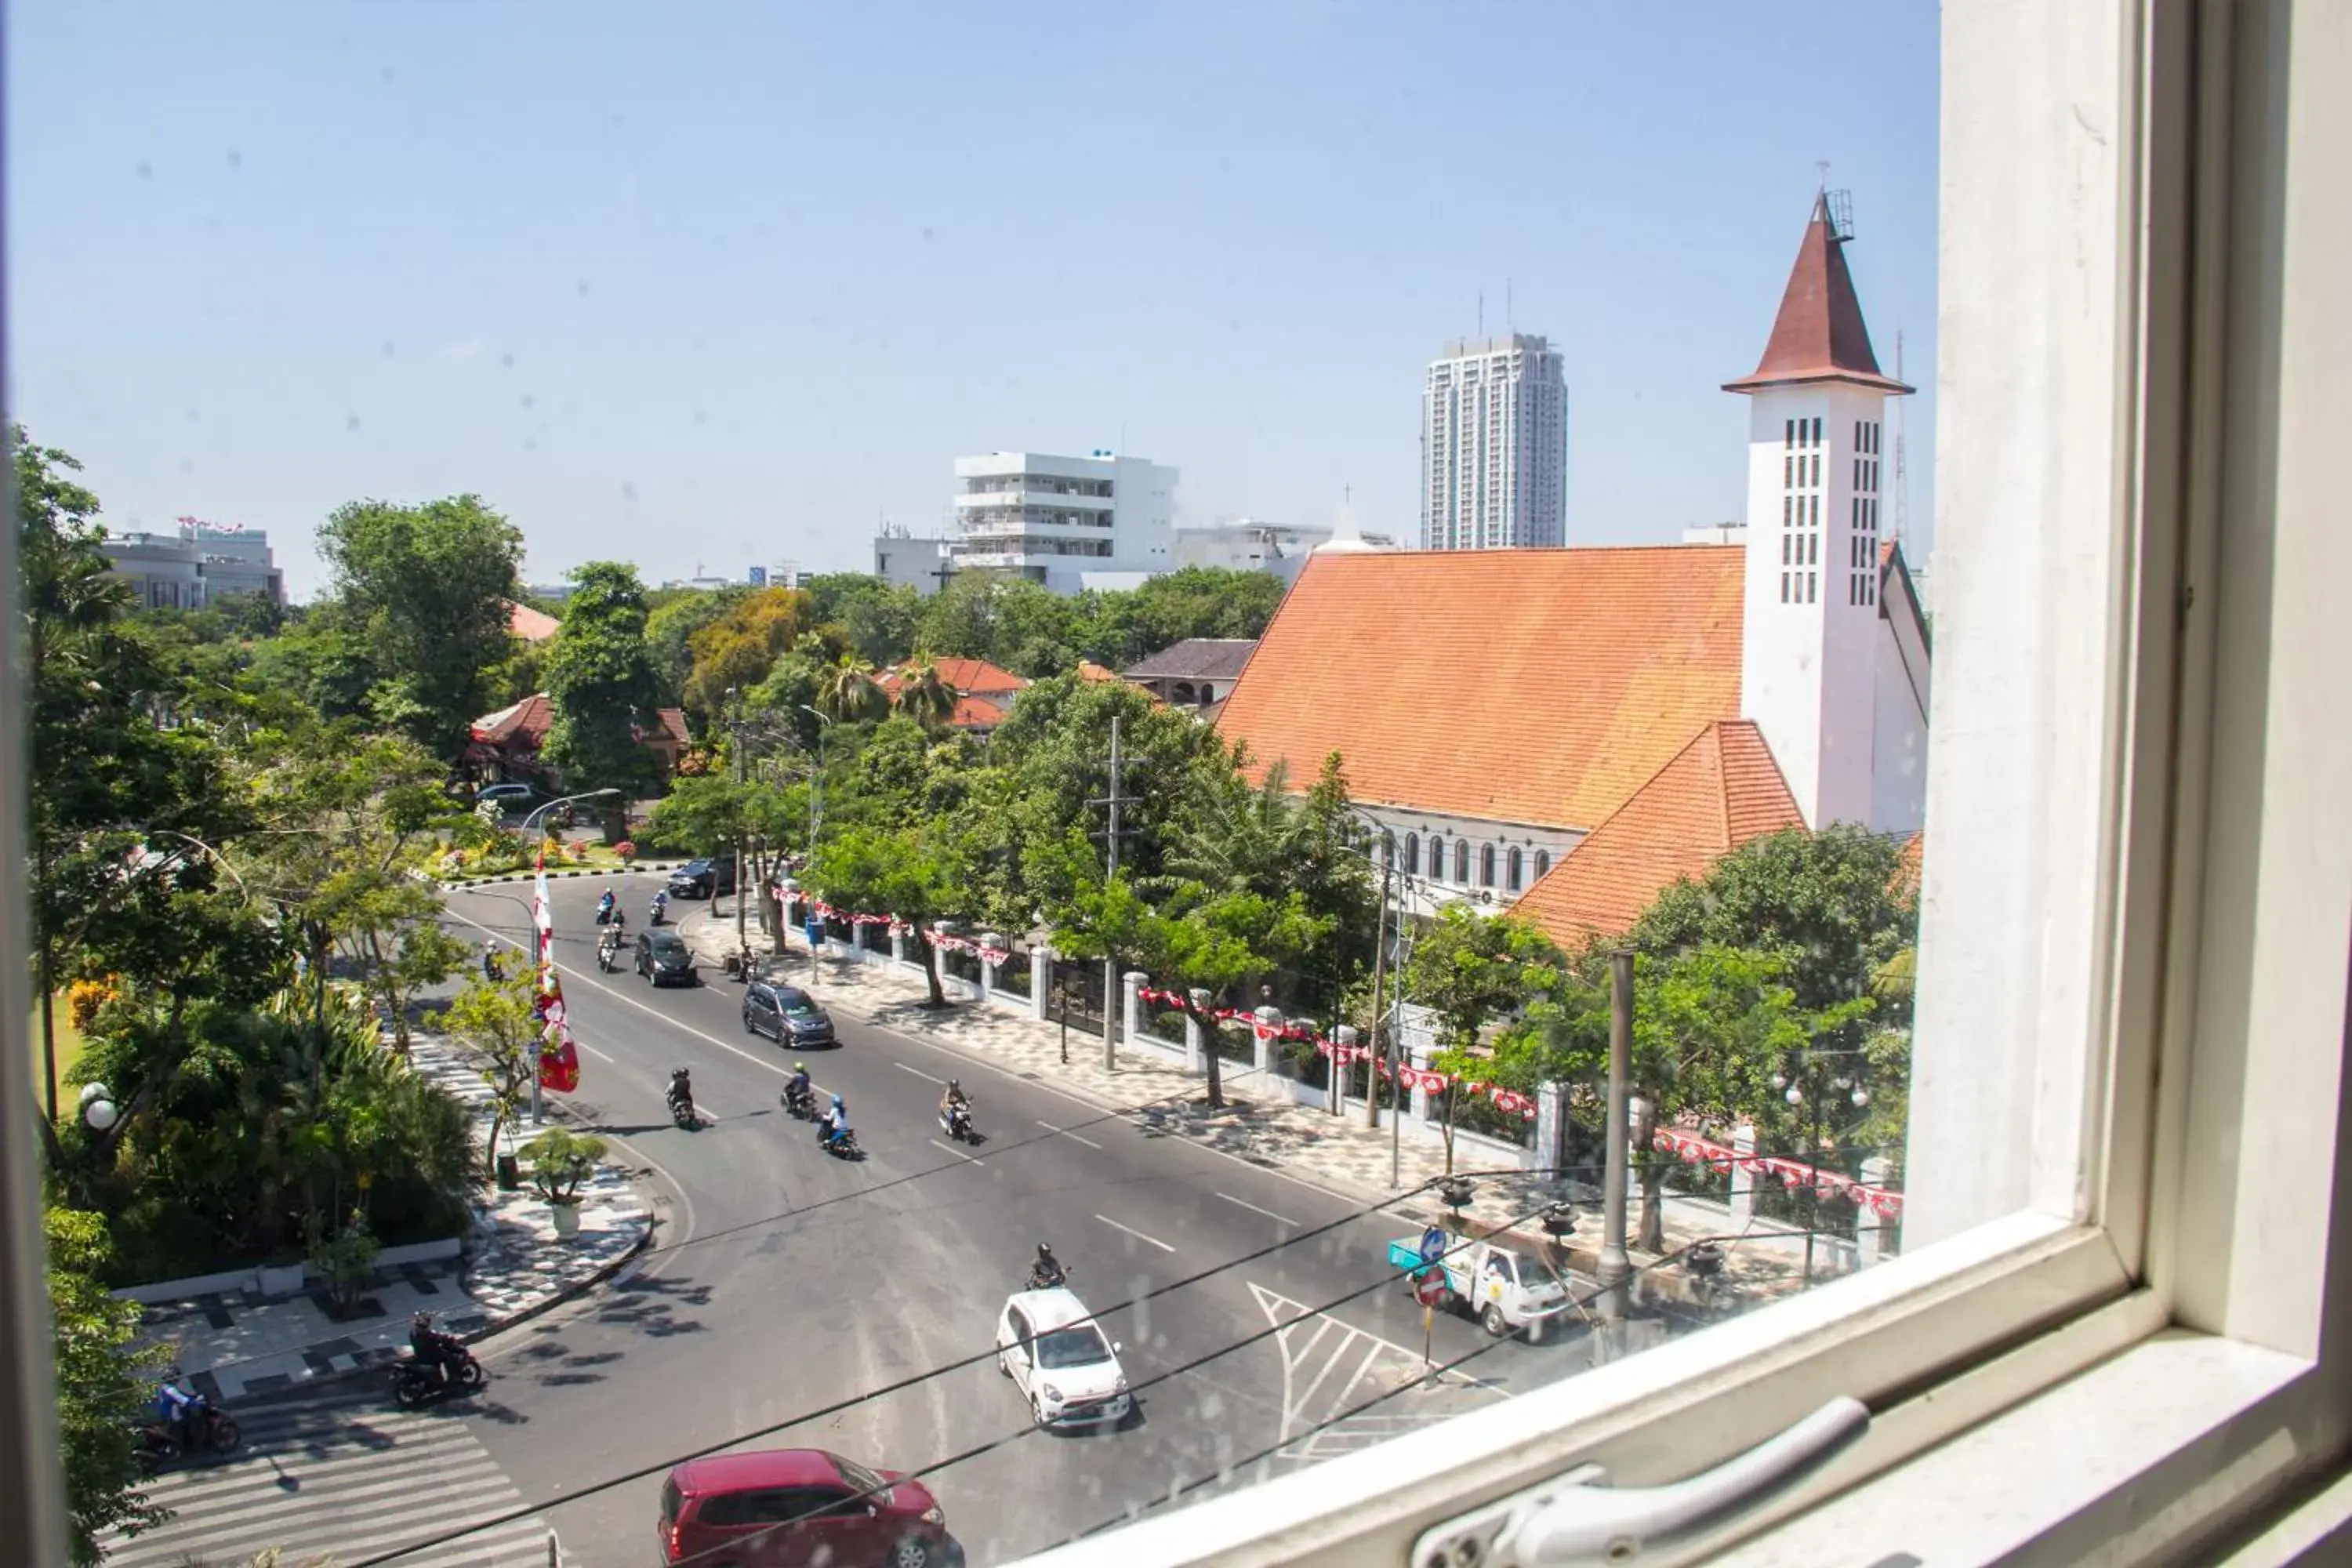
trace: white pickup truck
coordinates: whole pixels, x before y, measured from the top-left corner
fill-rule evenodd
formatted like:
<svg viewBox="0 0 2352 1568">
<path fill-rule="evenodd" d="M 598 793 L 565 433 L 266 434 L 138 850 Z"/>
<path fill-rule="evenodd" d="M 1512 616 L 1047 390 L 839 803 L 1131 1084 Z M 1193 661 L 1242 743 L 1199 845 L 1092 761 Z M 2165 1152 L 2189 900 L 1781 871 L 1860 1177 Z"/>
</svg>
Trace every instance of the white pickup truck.
<svg viewBox="0 0 2352 1568">
<path fill-rule="evenodd" d="M 1497 1337 L 1526 1329 L 1531 1340 L 1540 1339 L 1547 1327 L 1571 1309 L 1568 1292 L 1560 1279 L 1538 1259 L 1489 1241 L 1466 1239 L 1450 1237 L 1447 1249 L 1436 1267 L 1444 1270 L 1446 1287 L 1444 1304 L 1475 1317 L 1490 1334 Z M 1389 1243 L 1389 1264 L 1418 1278 L 1423 1270 L 1419 1237 L 1403 1237 Z"/>
</svg>

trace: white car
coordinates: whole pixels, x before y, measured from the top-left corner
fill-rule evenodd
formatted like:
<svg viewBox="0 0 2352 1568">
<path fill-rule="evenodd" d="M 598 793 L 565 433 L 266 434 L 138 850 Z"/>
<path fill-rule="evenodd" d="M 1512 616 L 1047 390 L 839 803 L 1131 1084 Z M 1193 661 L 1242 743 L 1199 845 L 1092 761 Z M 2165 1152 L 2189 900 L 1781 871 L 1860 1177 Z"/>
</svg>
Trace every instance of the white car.
<svg viewBox="0 0 2352 1568">
<path fill-rule="evenodd" d="M 1121 1422 L 1131 1413 L 1134 1404 L 1117 1354 L 1121 1346 L 1108 1340 L 1074 1293 L 1066 1288 L 1018 1292 L 1007 1300 L 997 1331 L 998 1367 L 1023 1392 L 1040 1426 L 1066 1427 Z"/>
</svg>

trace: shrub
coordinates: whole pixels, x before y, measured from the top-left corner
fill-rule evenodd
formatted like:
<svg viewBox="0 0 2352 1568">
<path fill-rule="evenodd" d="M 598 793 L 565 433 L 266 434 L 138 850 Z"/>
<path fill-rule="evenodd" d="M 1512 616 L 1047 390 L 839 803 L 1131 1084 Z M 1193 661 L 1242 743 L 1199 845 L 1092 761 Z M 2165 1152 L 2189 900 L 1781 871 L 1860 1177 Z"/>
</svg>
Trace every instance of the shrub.
<svg viewBox="0 0 2352 1568">
<path fill-rule="evenodd" d="M 562 1129 L 552 1129 L 533 1139 L 521 1149 L 520 1155 L 537 1189 L 551 1204 L 568 1205 L 577 1202 L 579 1189 L 589 1178 L 608 1147 L 602 1138 L 577 1135 Z"/>
</svg>

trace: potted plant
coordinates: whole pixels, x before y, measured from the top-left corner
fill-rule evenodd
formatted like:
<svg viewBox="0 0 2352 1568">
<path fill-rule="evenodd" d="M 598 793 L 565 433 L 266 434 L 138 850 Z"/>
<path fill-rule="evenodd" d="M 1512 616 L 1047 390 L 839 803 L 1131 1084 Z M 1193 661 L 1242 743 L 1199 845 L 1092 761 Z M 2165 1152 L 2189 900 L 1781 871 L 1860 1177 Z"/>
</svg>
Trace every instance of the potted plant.
<svg viewBox="0 0 2352 1568">
<path fill-rule="evenodd" d="M 309 1264 L 328 1285 L 331 1300 L 331 1316 L 340 1319 L 350 1316 L 360 1304 L 369 1276 L 382 1246 L 370 1229 L 363 1215 L 354 1211 L 340 1232 L 331 1239 L 319 1239 L 310 1248 Z"/>
<path fill-rule="evenodd" d="M 520 1152 L 534 1186 L 547 1202 L 558 1235 L 569 1237 L 577 1234 L 579 1226 L 577 1208 L 581 1186 L 592 1176 L 607 1146 L 601 1138 L 575 1134 L 562 1129 L 551 1129 L 526 1143 Z"/>
</svg>

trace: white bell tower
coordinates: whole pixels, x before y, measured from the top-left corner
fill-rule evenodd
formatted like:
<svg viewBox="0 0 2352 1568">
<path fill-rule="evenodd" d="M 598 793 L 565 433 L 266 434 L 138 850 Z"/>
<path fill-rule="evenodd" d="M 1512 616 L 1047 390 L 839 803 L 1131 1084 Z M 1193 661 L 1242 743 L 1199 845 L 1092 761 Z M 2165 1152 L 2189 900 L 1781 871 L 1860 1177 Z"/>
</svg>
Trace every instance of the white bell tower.
<svg viewBox="0 0 2352 1568">
<path fill-rule="evenodd" d="M 1890 476 L 1883 437 L 1885 400 L 1914 390 L 1879 372 L 1842 249 L 1853 234 L 1843 192 L 1819 194 L 1763 358 L 1755 373 L 1724 388 L 1751 397 L 1743 624 L 1742 713 L 1762 731 L 1809 826 L 1871 822 L 1883 484 Z"/>
</svg>

